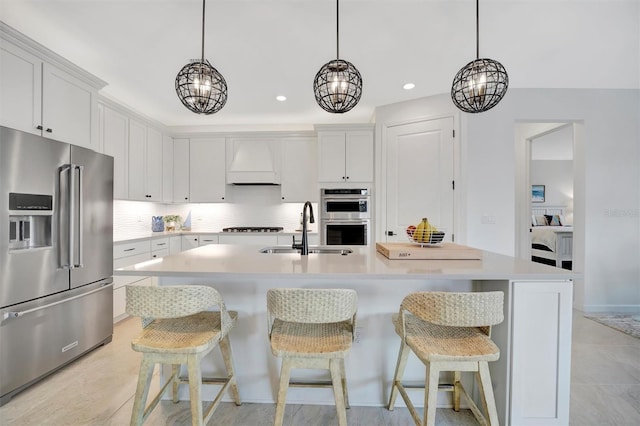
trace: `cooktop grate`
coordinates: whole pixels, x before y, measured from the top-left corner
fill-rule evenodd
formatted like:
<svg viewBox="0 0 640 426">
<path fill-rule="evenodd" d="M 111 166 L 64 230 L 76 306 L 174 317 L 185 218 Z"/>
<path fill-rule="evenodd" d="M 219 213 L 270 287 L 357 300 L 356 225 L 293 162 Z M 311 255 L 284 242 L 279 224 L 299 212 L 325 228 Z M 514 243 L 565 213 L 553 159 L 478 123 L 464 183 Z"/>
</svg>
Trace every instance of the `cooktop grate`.
<svg viewBox="0 0 640 426">
<path fill-rule="evenodd" d="M 284 227 L 275 227 L 231 227 L 223 228 L 222 232 L 282 232 Z"/>
</svg>

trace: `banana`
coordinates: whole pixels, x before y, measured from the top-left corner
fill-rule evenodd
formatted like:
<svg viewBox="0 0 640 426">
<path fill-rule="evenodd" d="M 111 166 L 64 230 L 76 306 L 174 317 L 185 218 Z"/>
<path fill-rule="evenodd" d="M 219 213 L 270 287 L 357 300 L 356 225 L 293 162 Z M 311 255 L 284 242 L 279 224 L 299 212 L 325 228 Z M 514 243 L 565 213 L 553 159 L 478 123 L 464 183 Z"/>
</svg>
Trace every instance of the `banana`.
<svg viewBox="0 0 640 426">
<path fill-rule="evenodd" d="M 424 243 L 430 243 L 431 239 L 433 233 L 438 232 L 437 228 L 429 223 L 427 218 L 422 218 L 421 222 L 417 225 L 416 229 L 413 234 L 413 240 L 417 242 Z"/>
</svg>

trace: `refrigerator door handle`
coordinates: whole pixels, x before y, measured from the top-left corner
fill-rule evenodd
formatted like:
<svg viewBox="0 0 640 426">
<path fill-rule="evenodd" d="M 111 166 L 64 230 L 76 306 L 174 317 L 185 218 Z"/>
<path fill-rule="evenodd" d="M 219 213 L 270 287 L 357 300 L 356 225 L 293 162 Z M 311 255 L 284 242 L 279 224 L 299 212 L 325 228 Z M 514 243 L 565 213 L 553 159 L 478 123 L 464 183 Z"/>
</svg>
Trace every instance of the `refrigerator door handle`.
<svg viewBox="0 0 640 426">
<path fill-rule="evenodd" d="M 73 265 L 73 268 L 83 268 L 83 218 L 84 214 L 83 209 L 84 208 L 83 195 L 84 166 L 78 165 L 73 166 L 78 172 L 78 191 L 77 202 L 78 206 L 77 229 L 77 235 L 75 235 L 78 245 L 78 262 Z"/>
<path fill-rule="evenodd" d="M 73 180 L 72 176 L 73 174 L 71 165 L 63 165 L 59 171 L 59 176 L 60 194 L 62 199 L 62 193 L 66 192 L 67 203 L 64 204 L 60 203 L 60 224 L 61 228 L 59 233 L 60 249 L 59 255 L 60 267 L 64 269 L 72 269 L 73 248 L 72 241 L 70 237 L 72 222 L 72 214 L 70 197 L 72 193 L 73 183 L 72 185 Z M 68 233 L 62 233 L 62 222 L 66 219 L 67 225 Z M 63 247 L 64 242 L 67 246 L 66 253 L 67 257 L 63 259 L 64 252 Z M 63 177 L 65 173 L 68 175 L 67 179 L 67 183 L 65 186 Z"/>
<path fill-rule="evenodd" d="M 109 286 L 113 286 L 113 282 L 105 282 L 102 286 L 98 288 L 85 293 L 80 294 L 72 297 L 60 300 L 49 304 L 26 310 L 22 311 L 12 311 L 4 312 L 2 317 L 2 321 L 9 319 L 17 318 L 27 314 L 39 311 L 86 296 L 104 290 L 105 287 Z"/>
</svg>

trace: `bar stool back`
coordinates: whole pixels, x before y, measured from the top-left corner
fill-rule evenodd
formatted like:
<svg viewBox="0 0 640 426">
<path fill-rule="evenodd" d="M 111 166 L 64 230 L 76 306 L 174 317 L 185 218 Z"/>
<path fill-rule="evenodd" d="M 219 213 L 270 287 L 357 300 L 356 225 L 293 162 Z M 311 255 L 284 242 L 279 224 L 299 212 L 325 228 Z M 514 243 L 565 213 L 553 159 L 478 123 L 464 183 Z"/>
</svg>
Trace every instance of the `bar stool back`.
<svg viewBox="0 0 640 426">
<path fill-rule="evenodd" d="M 346 425 L 346 410 L 349 406 L 347 390 L 344 358 L 351 348 L 356 323 L 357 295 L 354 290 L 344 289 L 290 289 L 268 289 L 267 298 L 269 337 L 273 355 L 282 358 L 281 372 L 274 425 L 282 425 L 283 421 L 287 390 L 289 386 L 316 386 L 333 388 L 339 425 Z M 331 383 L 290 382 L 290 372 L 291 368 L 326 369 L 331 373 Z"/>
<path fill-rule="evenodd" d="M 449 386 L 440 385 L 442 390 L 453 391 L 454 410 L 458 412 L 460 405 L 460 393 L 464 394 L 476 419 L 482 424 L 498 425 L 498 419 L 488 365 L 488 362 L 497 360 L 500 354 L 499 349 L 490 338 L 491 326 L 503 322 L 503 292 L 475 292 L 465 293 L 443 292 L 415 292 L 406 296 L 401 304 L 399 313 L 392 316 L 396 332 L 402 339 L 388 407 L 392 411 L 399 391 L 404 400 L 416 424 L 435 425 L 437 396 L 440 370 L 453 372 L 454 383 Z M 426 365 L 424 408 L 424 421 L 421 421 L 401 381 L 410 350 Z M 475 371 L 487 419 L 478 408 L 460 382 L 461 371 Z"/>
<path fill-rule="evenodd" d="M 176 286 L 153 286 L 131 285 L 126 287 L 127 299 L 126 311 L 129 315 L 142 317 L 143 329 L 141 335 L 132 341 L 132 349 L 143 354 L 140 369 L 131 420 L 131 425 L 142 425 L 171 384 L 173 392 L 173 401 L 178 403 L 178 386 L 185 383 L 189 384 L 192 425 L 207 424 L 225 391 L 229 386 L 231 395 L 237 406 L 241 404 L 235 377 L 228 333 L 237 317 L 237 312 L 227 311 L 223 299 L 213 287 L 192 285 Z M 228 376 L 221 378 L 203 379 L 201 373 L 200 360 L 219 344 Z M 172 375 L 147 407 L 146 403 L 155 363 L 172 365 Z M 201 398 L 201 387 L 203 382 L 222 386 L 214 400 L 203 414 L 203 404 Z M 179 377 L 179 366 L 186 363 L 188 372 L 188 380 Z M 216 306 L 219 311 L 207 311 Z"/>
</svg>

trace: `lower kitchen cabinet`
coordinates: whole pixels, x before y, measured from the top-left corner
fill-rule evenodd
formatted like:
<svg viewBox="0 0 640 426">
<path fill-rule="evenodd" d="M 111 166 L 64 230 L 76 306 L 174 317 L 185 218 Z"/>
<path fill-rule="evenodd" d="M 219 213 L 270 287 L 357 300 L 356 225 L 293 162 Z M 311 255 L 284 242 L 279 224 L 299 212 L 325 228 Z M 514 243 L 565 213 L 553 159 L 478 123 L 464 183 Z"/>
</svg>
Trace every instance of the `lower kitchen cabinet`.
<svg viewBox="0 0 640 426">
<path fill-rule="evenodd" d="M 196 235 L 191 234 L 193 235 L 182 235 L 181 240 L 181 250 L 183 251 L 198 247 L 199 245 L 199 237 L 200 236 Z"/>
<path fill-rule="evenodd" d="M 219 243 L 219 239 L 218 235 L 212 234 L 201 234 L 197 237 L 199 237 L 199 246 L 207 245 L 212 244 L 217 244 Z"/>
<path fill-rule="evenodd" d="M 182 251 L 182 236 L 178 235 L 174 236 L 169 237 L 169 254 L 176 254 Z"/>
<path fill-rule="evenodd" d="M 278 237 L 274 235 L 250 234 L 234 235 L 230 235 L 224 234 L 219 236 L 219 244 L 233 244 L 256 245 L 262 245 L 266 246 L 278 244 Z"/>
<path fill-rule="evenodd" d="M 146 261 L 151 259 L 151 243 L 148 239 L 143 241 L 115 243 L 113 248 L 114 262 L 114 269 L 116 269 L 137 263 Z M 126 306 L 126 285 L 133 284 L 152 284 L 152 277 L 128 276 L 120 276 L 118 275 L 113 277 L 113 315 L 114 323 L 119 321 L 127 317 L 125 310 Z"/>
</svg>

